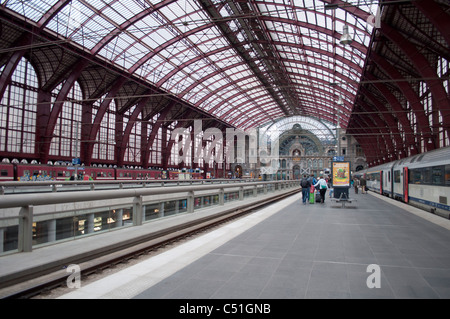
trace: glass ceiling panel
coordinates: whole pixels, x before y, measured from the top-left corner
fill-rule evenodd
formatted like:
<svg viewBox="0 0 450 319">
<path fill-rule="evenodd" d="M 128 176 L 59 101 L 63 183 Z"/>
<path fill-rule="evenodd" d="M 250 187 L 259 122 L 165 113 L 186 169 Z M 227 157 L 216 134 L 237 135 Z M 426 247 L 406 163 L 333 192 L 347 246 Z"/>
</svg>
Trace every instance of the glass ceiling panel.
<svg viewBox="0 0 450 319">
<path fill-rule="evenodd" d="M 273 123 L 270 123 L 260 128 L 260 135 L 265 137 L 274 142 L 286 131 L 292 129 L 295 124 L 300 124 L 302 128 L 309 131 L 319 138 L 323 143 L 331 143 L 335 142 L 336 138 L 335 134 L 336 130 L 336 126 L 328 122 L 324 121 L 320 121 L 311 117 L 295 116 L 296 117 L 284 118 L 279 120 Z"/>
<path fill-rule="evenodd" d="M 215 14 L 214 18 L 196 1 L 183 0 L 163 2 L 158 0 L 72 0 L 59 7 L 58 0 L 35 0 L 23 1 L 2 1 L 2 5 L 32 21 L 46 23 L 47 28 L 79 44 L 94 55 L 99 55 L 139 77 L 166 90 L 198 108 L 212 111 L 213 115 L 220 117 L 232 110 L 234 115 L 241 118 L 235 122 L 246 126 L 257 124 L 261 120 L 273 120 L 273 116 L 286 116 L 288 112 L 316 115 L 313 104 L 330 113 L 339 94 L 346 102 L 344 109 L 349 112 L 353 103 L 373 30 L 372 26 L 343 7 L 332 10 L 325 10 L 325 2 L 312 0 L 256 0 L 245 2 L 229 0 L 211 0 L 209 7 Z M 347 2 L 370 14 L 377 14 L 378 2 L 363 0 L 351 0 Z M 351 46 L 342 46 L 338 41 L 344 25 L 348 26 L 354 42 Z M 297 92 L 294 98 L 286 93 L 285 89 Z M 327 83 L 340 83 L 338 87 L 326 87 Z M 57 10 L 55 15 L 45 15 L 53 10 Z M 48 16 L 51 21 L 40 21 Z M 238 19 L 233 16 L 246 16 Z M 328 108 L 324 101 L 329 100 Z"/>
</svg>

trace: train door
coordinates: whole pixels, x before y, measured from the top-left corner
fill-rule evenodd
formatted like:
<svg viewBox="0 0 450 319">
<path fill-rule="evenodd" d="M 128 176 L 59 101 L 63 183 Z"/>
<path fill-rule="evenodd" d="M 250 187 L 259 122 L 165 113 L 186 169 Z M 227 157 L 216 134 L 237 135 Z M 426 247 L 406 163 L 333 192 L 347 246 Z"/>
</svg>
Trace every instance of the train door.
<svg viewBox="0 0 450 319">
<path fill-rule="evenodd" d="M 383 190 L 386 195 L 389 195 L 391 190 L 391 184 L 390 186 L 391 178 L 391 174 L 390 170 L 386 170 L 385 172 L 384 181 Z"/>
<path fill-rule="evenodd" d="M 394 170 L 395 169 L 391 168 L 390 173 L 390 180 L 391 194 L 391 198 L 395 198 L 394 187 L 394 183 L 395 179 L 394 174 Z"/>
<path fill-rule="evenodd" d="M 403 170 L 403 192 L 404 202 L 407 203 L 409 202 L 409 196 L 408 191 L 409 191 L 408 187 L 409 183 L 409 178 L 408 167 L 404 167 Z"/>
<path fill-rule="evenodd" d="M 384 182 L 383 175 L 383 171 L 380 171 L 380 194 L 383 195 L 383 180 Z"/>
</svg>

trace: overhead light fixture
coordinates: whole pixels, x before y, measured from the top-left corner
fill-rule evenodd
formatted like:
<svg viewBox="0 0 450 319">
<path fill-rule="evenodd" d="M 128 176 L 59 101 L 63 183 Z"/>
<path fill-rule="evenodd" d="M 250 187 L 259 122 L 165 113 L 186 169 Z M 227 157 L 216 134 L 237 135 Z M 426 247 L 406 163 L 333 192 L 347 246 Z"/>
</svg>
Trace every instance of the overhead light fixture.
<svg viewBox="0 0 450 319">
<path fill-rule="evenodd" d="M 348 45 L 352 43 L 353 41 L 349 33 L 349 29 L 347 25 L 346 24 L 343 28 L 343 35 L 341 36 L 340 43 L 343 45 Z"/>
<path fill-rule="evenodd" d="M 325 10 L 334 10 L 339 8 L 339 5 L 337 4 L 325 4 Z"/>
</svg>

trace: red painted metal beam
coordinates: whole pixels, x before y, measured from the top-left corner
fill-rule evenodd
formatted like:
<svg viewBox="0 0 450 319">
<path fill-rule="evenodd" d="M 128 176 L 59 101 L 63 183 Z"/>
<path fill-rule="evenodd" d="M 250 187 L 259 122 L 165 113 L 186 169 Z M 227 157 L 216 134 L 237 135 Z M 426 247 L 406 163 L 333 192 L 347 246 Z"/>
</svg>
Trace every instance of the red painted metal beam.
<svg viewBox="0 0 450 319">
<path fill-rule="evenodd" d="M 119 140 L 116 136 L 116 153 L 117 155 L 116 160 L 119 167 L 123 166 L 125 152 L 129 143 L 130 135 L 133 128 L 137 123 L 138 118 L 140 113 L 141 113 L 143 108 L 150 98 L 151 97 L 146 97 L 139 101 L 130 117 L 126 127 L 123 133 L 123 136 Z"/>
<path fill-rule="evenodd" d="M 156 122 L 152 127 L 150 135 L 146 143 L 141 144 L 142 162 L 142 167 L 147 168 L 148 168 L 150 155 L 150 149 L 152 146 L 159 130 L 161 128 L 168 116 L 171 111 L 176 104 L 176 102 L 172 102 L 171 104 L 164 108 L 164 109 L 159 116 Z"/>
<path fill-rule="evenodd" d="M 399 80 L 395 83 L 406 98 L 410 103 L 411 108 L 414 112 L 418 121 L 420 131 L 423 139 L 427 141 L 430 139 L 434 141 L 428 119 L 425 114 L 424 108 L 421 102 L 419 97 L 412 87 L 395 67 L 373 51 L 371 54 L 371 60 L 375 62 L 381 68 L 386 72 L 390 78 L 394 80 Z M 435 143 L 425 143 L 428 151 L 429 151 L 435 148 Z"/>
<path fill-rule="evenodd" d="M 427 59 L 418 49 L 418 48 L 407 39 L 402 36 L 397 30 L 387 24 L 382 22 L 380 31 L 399 48 L 412 62 L 416 70 L 423 78 L 432 92 L 433 98 L 441 113 L 443 118 L 443 126 L 449 135 L 450 133 L 450 101 L 443 85 L 437 74 L 436 69 L 432 67 Z"/>
<path fill-rule="evenodd" d="M 84 59 L 82 59 L 77 62 L 72 66 L 72 70 L 64 84 L 59 92 L 50 114 L 49 120 L 45 131 L 45 135 L 41 137 L 42 144 L 41 145 L 39 155 L 42 163 L 47 163 L 49 157 L 49 153 L 50 147 L 57 121 L 62 110 L 63 106 L 67 99 L 67 96 L 75 83 L 78 79 L 84 69 L 88 65 L 89 61 Z"/>
<path fill-rule="evenodd" d="M 424 0 L 417 0 L 412 2 L 430 21 L 439 31 L 445 39 L 448 45 L 450 45 L 450 16 L 436 1 Z"/>
<path fill-rule="evenodd" d="M 86 142 L 86 152 L 85 165 L 91 165 L 92 159 L 93 150 L 100 126 L 103 118 L 110 104 L 124 84 L 127 80 L 126 78 L 121 76 L 115 83 L 105 98 L 100 105 L 95 118 L 92 124 L 89 136 L 89 140 Z"/>
<path fill-rule="evenodd" d="M 145 3 L 150 6 L 149 8 L 144 10 L 133 16 L 133 17 L 126 21 L 117 28 L 113 30 L 94 46 L 91 51 L 91 54 L 95 55 L 106 45 L 113 39 L 118 36 L 123 32 L 136 23 L 154 12 L 159 10 L 168 5 L 177 1 L 178 0 L 164 0 L 166 1 L 161 1 L 154 5 L 147 2 Z"/>
</svg>

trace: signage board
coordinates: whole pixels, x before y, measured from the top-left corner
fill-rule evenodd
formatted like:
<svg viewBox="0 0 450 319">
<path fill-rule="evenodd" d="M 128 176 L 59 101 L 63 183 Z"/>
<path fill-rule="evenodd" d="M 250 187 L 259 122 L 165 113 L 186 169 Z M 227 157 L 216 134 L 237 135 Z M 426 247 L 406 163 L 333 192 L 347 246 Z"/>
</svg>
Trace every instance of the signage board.
<svg viewBox="0 0 450 319">
<path fill-rule="evenodd" d="M 332 177 L 333 187 L 344 187 L 349 188 L 351 185 L 351 177 L 350 162 L 332 162 Z"/>
</svg>

